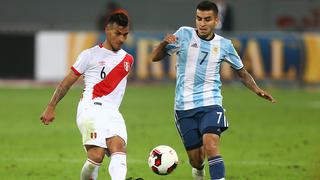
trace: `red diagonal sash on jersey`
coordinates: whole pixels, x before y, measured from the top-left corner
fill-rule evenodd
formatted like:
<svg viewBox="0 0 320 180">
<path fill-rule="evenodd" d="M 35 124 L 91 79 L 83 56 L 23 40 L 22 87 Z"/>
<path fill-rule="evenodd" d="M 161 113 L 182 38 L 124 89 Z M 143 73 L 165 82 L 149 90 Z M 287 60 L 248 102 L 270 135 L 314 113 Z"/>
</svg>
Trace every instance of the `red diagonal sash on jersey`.
<svg viewBox="0 0 320 180">
<path fill-rule="evenodd" d="M 126 77 L 130 70 L 131 66 L 133 62 L 133 58 L 131 55 L 127 54 L 126 55 L 122 61 L 110 71 L 104 79 L 100 82 L 94 86 L 93 95 L 92 99 L 99 97 L 105 96 L 111 93 L 117 86 L 121 81 L 122 79 Z"/>
</svg>

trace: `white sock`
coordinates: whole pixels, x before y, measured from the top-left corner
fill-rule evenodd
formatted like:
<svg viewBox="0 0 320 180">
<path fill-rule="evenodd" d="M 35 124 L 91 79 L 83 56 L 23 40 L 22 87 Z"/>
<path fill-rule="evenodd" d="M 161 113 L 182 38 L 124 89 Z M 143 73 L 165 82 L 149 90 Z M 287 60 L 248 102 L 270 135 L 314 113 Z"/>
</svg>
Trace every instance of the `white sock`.
<svg viewBox="0 0 320 180">
<path fill-rule="evenodd" d="M 201 170 L 195 169 L 197 168 L 192 168 L 192 175 L 194 179 L 195 180 L 204 180 L 205 178 L 205 173 L 204 168 Z"/>
<path fill-rule="evenodd" d="M 98 176 L 99 166 L 100 168 L 101 163 L 97 163 L 89 159 L 87 159 L 87 160 L 84 164 L 81 172 L 80 179 L 83 180 L 96 180 Z"/>
<path fill-rule="evenodd" d="M 109 172 L 112 180 L 125 180 L 127 170 L 126 161 L 126 154 L 122 152 L 117 152 L 112 154 L 111 155 L 111 159 L 109 165 Z"/>
</svg>

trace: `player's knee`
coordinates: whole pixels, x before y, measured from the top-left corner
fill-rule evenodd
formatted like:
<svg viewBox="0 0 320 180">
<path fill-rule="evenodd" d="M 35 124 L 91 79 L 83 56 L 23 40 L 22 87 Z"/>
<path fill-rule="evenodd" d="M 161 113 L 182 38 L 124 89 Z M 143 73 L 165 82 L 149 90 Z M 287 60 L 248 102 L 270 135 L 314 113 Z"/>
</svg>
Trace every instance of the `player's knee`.
<svg viewBox="0 0 320 180">
<path fill-rule="evenodd" d="M 107 140 L 107 143 L 108 149 L 111 154 L 117 152 L 121 152 L 125 153 L 126 151 L 126 146 L 125 142 L 121 137 L 117 136 L 113 137 Z"/>
<path fill-rule="evenodd" d="M 208 156 L 215 156 L 219 154 L 219 148 L 217 143 L 213 142 L 207 142 L 209 143 L 205 143 L 203 144 L 204 150 Z"/>
<path fill-rule="evenodd" d="M 112 154 L 118 152 L 126 153 L 126 146 L 124 145 L 114 145 L 109 147 L 108 148 L 108 149 L 111 155 Z"/>
<path fill-rule="evenodd" d="M 208 142 L 203 144 L 204 149 L 206 152 L 212 150 L 217 150 L 218 148 L 218 144 L 214 142 Z"/>
<path fill-rule="evenodd" d="M 103 161 L 104 155 L 93 153 L 89 154 L 88 155 L 88 159 L 89 159 L 97 163 L 101 163 Z"/>
<path fill-rule="evenodd" d="M 90 160 L 95 162 L 98 163 L 102 163 L 103 159 L 103 158 L 99 156 L 92 155 L 87 157 L 89 158 L 87 159 L 91 159 Z"/>
<path fill-rule="evenodd" d="M 97 163 L 101 163 L 103 160 L 105 155 L 104 151 L 105 150 L 101 148 L 101 150 L 99 149 L 89 149 L 87 152 L 88 159 L 89 159 Z"/>
<path fill-rule="evenodd" d="M 203 145 L 204 151 L 205 151 L 207 155 L 217 155 L 219 152 L 219 136 L 211 134 L 205 134 L 203 140 Z"/>
</svg>

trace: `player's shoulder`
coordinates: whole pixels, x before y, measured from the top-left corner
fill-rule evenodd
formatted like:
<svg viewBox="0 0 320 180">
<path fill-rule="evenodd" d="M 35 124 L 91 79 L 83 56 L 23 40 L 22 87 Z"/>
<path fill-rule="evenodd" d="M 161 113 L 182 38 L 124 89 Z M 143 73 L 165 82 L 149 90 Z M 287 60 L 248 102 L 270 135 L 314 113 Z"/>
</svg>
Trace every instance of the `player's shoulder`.
<svg viewBox="0 0 320 180">
<path fill-rule="evenodd" d="M 102 47 L 102 45 L 95 45 L 95 46 L 85 49 L 80 52 L 79 57 L 83 59 L 92 59 L 92 57 L 93 57 L 98 54 L 100 54 L 97 52 L 101 51 Z"/>
<path fill-rule="evenodd" d="M 120 48 L 119 53 L 124 54 L 126 58 L 127 58 L 131 61 L 134 61 L 134 59 L 133 55 L 132 55 L 123 49 L 121 49 Z"/>
<path fill-rule="evenodd" d="M 91 54 L 93 52 L 99 50 L 97 49 L 101 49 L 102 48 L 98 46 L 100 45 L 97 45 L 93 46 L 93 47 L 82 50 L 80 54 L 87 55 Z"/>
<path fill-rule="evenodd" d="M 134 59 L 133 55 L 132 55 L 129 53 L 126 54 L 126 55 L 133 60 Z"/>
<path fill-rule="evenodd" d="M 87 58 L 90 57 L 92 52 L 91 53 L 91 48 L 87 49 L 85 49 L 80 52 L 79 57 L 83 58 Z"/>
<path fill-rule="evenodd" d="M 131 57 L 129 58 L 133 58 L 133 55 L 129 53 L 125 50 L 124 49 L 120 49 L 119 52 L 120 53 L 126 54 L 124 55 Z"/>
<path fill-rule="evenodd" d="M 182 26 L 178 29 L 184 30 L 193 31 L 195 29 L 193 27 L 187 26 Z"/>
<path fill-rule="evenodd" d="M 193 27 L 185 26 L 181 26 L 178 30 L 178 31 L 182 31 L 193 32 L 194 30 L 194 28 Z"/>
<path fill-rule="evenodd" d="M 215 40 L 217 40 L 225 42 L 230 42 L 231 40 L 227 38 L 215 33 L 214 41 Z"/>
<path fill-rule="evenodd" d="M 175 35 L 181 38 L 190 38 L 195 35 L 195 29 L 192 27 L 186 26 L 182 26 L 176 31 Z"/>
<path fill-rule="evenodd" d="M 229 39 L 217 34 L 215 34 L 215 36 L 214 40 L 219 41 L 220 41 L 221 45 L 224 46 L 228 46 L 232 45 L 232 41 Z"/>
</svg>

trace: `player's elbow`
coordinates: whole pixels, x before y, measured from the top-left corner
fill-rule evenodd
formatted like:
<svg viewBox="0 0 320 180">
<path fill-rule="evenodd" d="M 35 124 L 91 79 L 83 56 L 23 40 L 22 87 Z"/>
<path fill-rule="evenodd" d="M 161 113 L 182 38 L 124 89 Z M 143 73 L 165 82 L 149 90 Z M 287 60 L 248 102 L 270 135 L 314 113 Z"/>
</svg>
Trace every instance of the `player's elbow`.
<svg viewBox="0 0 320 180">
<path fill-rule="evenodd" d="M 156 56 L 151 55 L 151 62 L 156 62 L 160 60 L 155 57 Z"/>
<path fill-rule="evenodd" d="M 238 70 L 236 70 L 237 73 L 240 79 L 244 79 L 247 75 L 248 77 L 248 73 L 244 67 Z"/>
<path fill-rule="evenodd" d="M 162 60 L 161 59 L 157 58 L 151 58 L 152 63 L 153 62 L 157 62 Z"/>
</svg>

